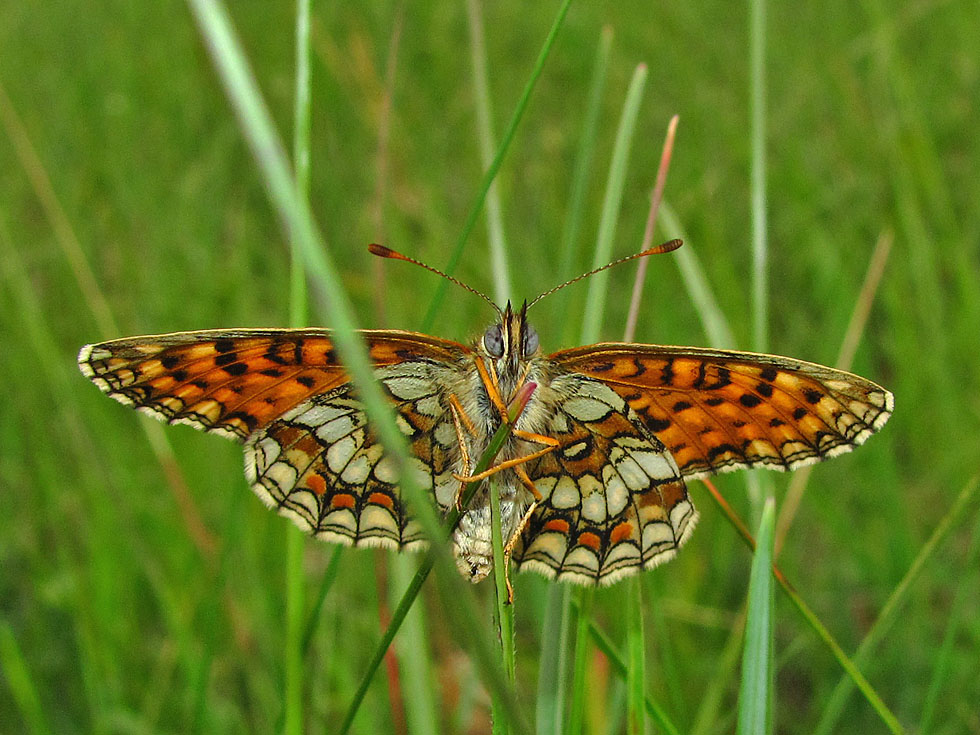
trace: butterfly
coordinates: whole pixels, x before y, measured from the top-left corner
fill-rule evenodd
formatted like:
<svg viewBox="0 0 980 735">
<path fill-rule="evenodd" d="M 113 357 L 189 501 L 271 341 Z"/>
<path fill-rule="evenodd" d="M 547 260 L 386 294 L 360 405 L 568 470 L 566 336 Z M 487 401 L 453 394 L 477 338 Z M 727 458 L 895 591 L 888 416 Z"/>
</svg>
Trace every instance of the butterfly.
<svg viewBox="0 0 980 735">
<path fill-rule="evenodd" d="M 847 372 L 786 357 L 693 347 L 603 343 L 545 354 L 523 308 L 497 308 L 498 319 L 470 344 L 400 330 L 362 330 L 376 377 L 394 408 L 397 424 L 410 445 L 412 467 L 444 514 L 459 502 L 465 486 L 490 476 L 499 484 L 502 534 L 512 566 L 571 583 L 603 586 L 671 559 L 692 533 L 697 517 L 685 481 L 749 466 L 792 470 L 853 449 L 882 427 L 893 411 L 893 394 L 872 382 Z M 402 497 L 397 469 L 374 434 L 337 352 L 329 329 L 217 329 L 119 339 L 83 347 L 77 359 L 82 373 L 110 397 L 168 423 L 181 423 L 244 442 L 246 480 L 264 502 L 319 539 L 344 544 L 418 551 L 428 542 Z M 451 540 L 459 572 L 476 583 L 493 569 L 489 491 L 483 483 L 463 510 Z M 506 442 L 487 473 L 473 474 L 474 464 L 502 422 L 512 423 Z M 370 246 L 374 254 L 419 263 L 383 246 Z M 527 402 L 514 422 L 508 418 L 510 406 L 520 394 Z M 609 265 L 681 245 L 675 241 Z"/>
</svg>

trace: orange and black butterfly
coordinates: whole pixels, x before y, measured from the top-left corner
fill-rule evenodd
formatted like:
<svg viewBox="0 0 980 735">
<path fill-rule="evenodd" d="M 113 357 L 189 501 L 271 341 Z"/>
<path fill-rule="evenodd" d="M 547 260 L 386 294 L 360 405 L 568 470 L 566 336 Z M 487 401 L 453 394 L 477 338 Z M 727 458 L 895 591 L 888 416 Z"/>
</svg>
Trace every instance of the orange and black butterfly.
<svg viewBox="0 0 980 735">
<path fill-rule="evenodd" d="M 853 449 L 885 424 L 893 408 L 893 394 L 868 380 L 846 372 L 786 357 L 690 347 L 605 343 L 542 354 L 537 333 L 527 319 L 527 304 L 516 310 L 508 303 L 496 322 L 470 345 L 412 332 L 389 330 L 362 330 L 378 380 L 386 392 L 435 503 L 446 512 L 459 500 L 462 486 L 491 473 L 500 484 L 503 535 L 514 565 L 563 581 L 602 586 L 670 559 L 690 536 L 697 518 L 684 481 L 722 471 L 761 466 L 788 471 Z M 169 423 L 183 423 L 244 442 L 246 479 L 261 499 L 316 537 L 341 544 L 410 550 L 422 547 L 426 539 L 401 497 L 398 473 L 372 431 L 327 329 L 224 329 L 128 338 L 83 347 L 78 358 L 81 371 L 109 396 Z M 451 539 L 460 572 L 476 582 L 492 569 L 488 493 L 480 489 L 463 512 Z M 536 384 L 493 468 L 483 475 L 472 475 L 471 461 L 481 456 L 515 396 L 530 383 Z M 411 260 L 383 247 L 371 246 L 376 255 Z M 678 240 L 643 254 L 677 248 Z"/>
</svg>

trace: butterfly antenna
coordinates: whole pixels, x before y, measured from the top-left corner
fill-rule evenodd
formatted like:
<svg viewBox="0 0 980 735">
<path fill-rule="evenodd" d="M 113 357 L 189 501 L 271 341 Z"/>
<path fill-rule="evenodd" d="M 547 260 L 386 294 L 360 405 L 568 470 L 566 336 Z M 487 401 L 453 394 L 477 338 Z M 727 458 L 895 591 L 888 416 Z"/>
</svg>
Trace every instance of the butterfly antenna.
<svg viewBox="0 0 980 735">
<path fill-rule="evenodd" d="M 405 261 L 417 265 L 446 279 L 467 291 L 480 297 L 490 304 L 497 313 L 502 316 L 501 310 L 488 296 L 454 277 L 443 272 L 420 261 L 400 253 L 386 246 L 378 244 L 368 244 L 368 251 L 379 257 Z"/>
<path fill-rule="evenodd" d="M 672 252 L 682 246 L 683 241 L 679 239 L 675 239 L 657 246 L 619 259 L 569 280 L 541 294 L 532 300 L 527 306 L 528 308 L 544 298 L 572 284 L 605 270 L 629 261 L 655 254 L 660 254 Z"/>
</svg>

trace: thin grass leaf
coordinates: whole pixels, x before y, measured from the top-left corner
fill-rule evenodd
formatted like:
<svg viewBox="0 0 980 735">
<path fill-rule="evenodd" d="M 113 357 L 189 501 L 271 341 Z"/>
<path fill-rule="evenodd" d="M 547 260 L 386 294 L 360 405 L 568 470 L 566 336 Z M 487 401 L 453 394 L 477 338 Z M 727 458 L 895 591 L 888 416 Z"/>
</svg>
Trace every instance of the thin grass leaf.
<svg viewBox="0 0 980 735">
<path fill-rule="evenodd" d="M 585 200 L 589 182 L 594 178 L 593 160 L 600 127 L 599 122 L 603 91 L 607 77 L 613 34 L 612 27 L 605 26 L 602 31 L 593 66 L 584 118 L 580 135 L 563 226 L 562 243 L 557 282 L 564 283 L 572 278 L 580 254 L 579 235 L 586 207 Z M 572 298 L 572 291 L 567 289 L 555 295 L 554 314 L 570 313 L 569 305 Z M 562 320 L 562 342 L 567 343 L 574 338 L 574 320 Z"/>
<path fill-rule="evenodd" d="M 26 661 L 9 624 L 5 619 L 0 618 L 0 671 L 20 712 L 27 731 L 36 735 L 52 732 L 45 715 L 38 690 Z"/>
<path fill-rule="evenodd" d="M 478 0 L 467 0 L 466 4 L 470 44 L 478 144 L 484 169 L 489 169 L 493 162 L 495 144 L 492 120 L 492 109 L 489 90 L 488 69 L 481 5 Z M 496 181 L 491 181 L 486 198 L 486 219 L 491 259 L 491 270 L 494 286 L 493 293 L 496 304 L 503 304 L 511 298 L 512 291 L 508 263 L 508 248 L 504 230 L 499 191 Z"/>
<path fill-rule="evenodd" d="M 970 619 L 973 609 L 970 599 L 971 591 L 970 580 L 980 566 L 980 513 L 978 513 L 970 538 L 968 549 L 962 565 L 954 598 L 949 609 L 945 634 L 934 663 L 933 673 L 926 693 L 917 733 L 928 733 L 932 731 L 932 724 L 940 694 L 947 682 L 951 668 L 957 638 L 963 629 L 964 623 Z"/>
<path fill-rule="evenodd" d="M 961 521 L 966 509 L 973 506 L 980 488 L 980 477 L 972 477 L 961 491 L 955 501 L 916 556 L 906 573 L 889 596 L 875 621 L 852 657 L 853 665 L 858 668 L 866 664 L 877 646 L 897 619 L 899 608 L 906 602 L 913 584 L 949 534 Z M 815 730 L 815 735 L 828 735 L 835 730 L 854 686 L 853 682 L 845 676 L 839 680 L 828 700 L 820 720 Z"/>
<path fill-rule="evenodd" d="M 428 647 L 429 636 L 424 605 L 415 604 L 409 609 L 400 630 L 401 634 L 395 641 L 395 649 L 398 653 L 400 681 L 402 686 L 407 728 L 408 732 L 438 734 L 441 729 L 440 725 L 438 693 Z M 400 554 L 393 557 L 390 564 L 392 593 L 400 598 L 415 574 L 415 561 L 410 555 Z"/>
<path fill-rule="evenodd" d="M 493 620 L 498 636 L 500 663 L 512 685 L 515 677 L 514 623 L 513 616 L 513 605 L 509 604 L 507 584 L 507 561 L 504 556 L 501 524 L 499 484 L 490 479 L 491 536 L 494 565 L 493 578 L 495 587 Z M 492 727 L 495 735 L 507 735 L 509 731 L 503 704 L 497 695 L 492 698 Z"/>
<path fill-rule="evenodd" d="M 286 524 L 284 531 L 286 538 L 285 570 L 286 584 L 286 608 L 285 643 L 283 652 L 285 677 L 283 702 L 284 712 L 283 732 L 287 735 L 299 735 L 304 731 L 303 658 L 304 619 L 306 592 L 303 566 L 306 535 L 297 528 Z M 296 76 L 294 98 L 293 163 L 297 199 L 309 202 L 311 167 L 310 138 L 311 123 L 310 40 L 310 0 L 297 0 L 297 11 L 295 37 L 296 49 Z M 289 322 L 293 327 L 305 327 L 308 312 L 305 269 L 300 252 L 299 238 L 293 232 L 290 238 L 291 252 Z"/>
<path fill-rule="evenodd" d="M 627 657 L 626 700 L 627 732 L 633 735 L 642 735 L 646 732 L 645 701 L 645 638 L 643 626 L 644 617 L 641 580 L 639 574 L 627 581 L 626 602 Z"/>
<path fill-rule="evenodd" d="M 615 646 L 606 633 L 601 630 L 591 617 L 587 622 L 588 632 L 597 649 L 606 656 L 618 677 L 625 682 L 627 675 L 627 665 L 626 658 Z M 656 701 L 646 695 L 644 702 L 646 712 L 660 728 L 670 735 L 679 735 L 679 729 L 675 726 L 666 713 L 665 709 Z M 580 610 L 573 602 L 573 611 L 578 615 L 578 619 L 582 620 Z"/>
<path fill-rule="evenodd" d="M 595 592 L 594 588 L 578 587 L 573 592 L 573 604 L 577 611 L 572 670 L 567 733 L 571 735 L 579 735 L 583 729 L 586 698 L 586 689 L 585 684 L 590 650 L 589 641 L 591 637 L 591 613 Z"/>
<path fill-rule="evenodd" d="M 443 270 L 452 275 L 462 255 L 463 249 L 481 211 L 489 189 L 501 165 L 529 102 L 531 94 L 541 73 L 570 7 L 572 0 L 564 0 L 557 14 L 536 61 L 529 78 L 506 129 L 493 161 L 487 170 L 479 188 L 477 196 L 463 225 L 453 251 L 447 265 Z M 448 282 L 442 280 L 437 288 L 421 326 L 420 331 L 426 332 L 430 330 L 440 309 L 448 287 Z"/>
<path fill-rule="evenodd" d="M 571 642 L 570 637 L 572 620 L 571 585 L 549 585 L 546 591 L 546 602 L 540 641 L 540 653 L 538 657 L 538 680 L 535 703 L 535 726 L 537 735 L 557 735 L 563 732 L 565 700 L 569 685 L 568 677 Z"/>
<path fill-rule="evenodd" d="M 750 18 L 749 36 L 750 46 L 750 98 L 751 120 L 750 130 L 751 150 L 751 215 L 752 264 L 751 277 L 752 349 L 759 352 L 766 352 L 768 347 L 768 237 L 766 191 L 767 172 L 766 165 L 766 67 L 765 63 L 766 25 L 766 0 L 749 0 Z"/>
<path fill-rule="evenodd" d="M 773 498 L 768 498 L 764 507 L 750 576 L 740 690 L 738 706 L 738 735 L 761 735 L 773 730 L 772 711 L 774 674 L 773 669 L 773 601 L 772 574 L 773 530 L 775 514 L 775 504 Z"/>
<path fill-rule="evenodd" d="M 648 72 L 647 67 L 642 64 L 635 69 L 627 92 L 619 122 L 604 194 L 602 211 L 593 258 L 593 268 L 599 268 L 610 261 L 620 214 L 620 209 L 631 147 L 645 82 Z M 593 275 L 589 280 L 586 305 L 579 344 L 592 344 L 599 340 L 603 312 L 608 285 L 609 273 L 605 271 Z"/>
<path fill-rule="evenodd" d="M 874 689 L 832 636 L 829 631 L 790 584 L 777 565 L 773 565 L 772 570 L 783 591 L 788 597 L 813 630 L 823 641 L 840 664 L 876 710 L 881 718 L 892 732 L 902 732 L 901 726 Z M 728 503 L 723 498 L 710 480 L 702 479 L 713 499 L 750 549 L 755 550 L 756 542 L 747 528 Z"/>
</svg>

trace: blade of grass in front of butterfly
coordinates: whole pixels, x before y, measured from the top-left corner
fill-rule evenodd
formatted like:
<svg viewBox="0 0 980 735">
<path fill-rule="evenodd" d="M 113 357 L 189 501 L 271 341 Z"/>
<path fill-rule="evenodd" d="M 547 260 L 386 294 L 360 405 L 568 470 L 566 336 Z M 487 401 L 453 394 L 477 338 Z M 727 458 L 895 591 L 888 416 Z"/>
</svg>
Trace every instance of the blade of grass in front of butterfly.
<svg viewBox="0 0 980 735">
<path fill-rule="evenodd" d="M 438 538 L 441 527 L 440 521 L 410 467 L 408 451 L 405 438 L 395 423 L 392 409 L 374 375 L 364 343 L 355 332 L 352 309 L 338 271 L 315 222 L 307 202 L 296 196 L 295 183 L 281 142 L 224 7 L 215 0 L 188 0 L 191 9 L 266 185 L 267 191 L 287 233 L 296 238 L 305 265 L 330 316 L 335 341 L 370 422 L 400 474 L 402 490 L 416 518 L 430 538 Z"/>
<path fill-rule="evenodd" d="M 571 0 L 564 0 L 548 33 L 530 76 L 504 133 L 492 163 L 485 173 L 476 198 L 464 223 L 448 263 L 443 270 L 452 275 L 462 255 L 463 249 L 482 209 L 488 190 L 499 169 L 529 102 L 530 96 L 541 73 L 570 7 Z M 426 332 L 430 330 L 444 298 L 449 282 L 443 279 L 439 283 L 419 331 Z"/>
<path fill-rule="evenodd" d="M 968 481 L 948 511 L 923 545 L 905 574 L 884 604 L 876 620 L 859 645 L 851 660 L 856 669 L 864 665 L 887 632 L 896 621 L 899 608 L 907 600 L 913 584 L 949 534 L 961 521 L 967 508 L 973 507 L 980 488 L 980 477 L 975 476 Z M 843 675 L 833 690 L 815 731 L 815 735 L 827 735 L 835 731 L 847 700 L 853 688 L 853 680 Z"/>
<path fill-rule="evenodd" d="M 738 702 L 738 735 L 761 735 L 773 732 L 773 617 L 774 613 L 772 576 L 773 529 L 775 513 L 775 501 L 768 497 L 763 509 L 750 576 L 740 687 Z"/>
<path fill-rule="evenodd" d="M 305 576 L 303 565 L 306 535 L 292 524 L 284 524 L 286 552 L 285 556 L 286 604 L 283 657 L 284 655 L 283 734 L 288 735 L 300 735 L 304 729 L 303 660 L 304 609 L 306 602 Z M 311 121 L 310 44 L 310 0 L 296 0 L 295 53 L 296 60 L 294 98 L 293 161 L 296 198 L 309 202 L 311 167 L 310 140 Z M 295 328 L 306 326 L 308 320 L 305 267 L 299 250 L 300 246 L 295 232 L 291 232 L 290 243 L 291 262 L 290 271 L 289 324 Z"/>
<path fill-rule="evenodd" d="M 945 633 L 934 663 L 932 676 L 923 703 L 919 726 L 916 732 L 923 733 L 932 732 L 932 721 L 940 694 L 947 682 L 952 662 L 955 656 L 954 647 L 965 623 L 972 618 L 974 607 L 971 598 L 974 587 L 969 581 L 980 566 L 980 513 L 978 513 L 970 539 L 967 552 L 960 567 L 956 589 L 948 614 Z"/>
<path fill-rule="evenodd" d="M 495 591 L 493 611 L 493 622 L 497 632 L 501 665 L 512 685 L 515 678 L 515 660 L 513 614 L 513 605 L 509 604 L 506 578 L 507 573 L 503 551 L 499 485 L 492 477 L 489 481 L 491 525 L 491 536 L 493 556 L 493 579 Z M 492 728 L 494 735 L 506 735 L 510 732 L 502 703 L 498 696 L 493 696 L 491 702 Z"/>
<path fill-rule="evenodd" d="M 610 261 L 618 223 L 630 152 L 648 71 L 646 65 L 641 64 L 636 67 L 629 86 L 617 130 L 603 202 L 602 210 L 593 257 L 593 267 L 597 269 Z M 588 278 L 588 290 L 580 343 L 584 345 L 596 343 L 599 339 L 606 295 L 608 289 L 609 271 L 602 271 Z"/>
<path fill-rule="evenodd" d="M 351 725 L 376 671 L 418 594 L 422 585 L 434 566 L 437 556 L 437 549 L 431 546 L 392 614 L 391 619 L 369 663 L 359 686 L 353 697 L 340 730 L 344 734 Z M 487 448 L 475 466 L 474 475 L 482 472 L 489 468 L 509 435 L 510 429 L 508 425 L 502 423 L 490 441 Z M 470 483 L 460 499 L 460 508 L 466 508 L 479 488 L 481 483 Z M 461 515 L 460 511 L 454 508 L 447 514 L 444 528 L 452 530 L 456 525 Z M 508 710 L 512 714 L 517 711 L 512 702 L 507 703 L 507 697 L 503 697 Z M 477 618 L 472 617 L 473 625 L 478 625 Z M 460 598 L 461 605 L 466 602 L 465 596 Z"/>
<path fill-rule="evenodd" d="M 511 683 L 515 677 L 514 623 L 514 607 L 509 603 L 507 581 L 508 570 L 504 554 L 500 510 L 500 484 L 495 477 L 489 479 L 493 565 L 493 579 L 495 588 L 493 621 L 498 638 L 501 664 Z M 478 0 L 467 0 L 466 4 L 471 56 L 473 93 L 475 98 L 477 140 L 483 167 L 486 171 L 493 164 L 494 140 L 482 12 Z M 511 300 L 511 288 L 507 254 L 507 245 L 501 213 L 499 190 L 495 181 L 491 181 L 486 196 L 486 220 L 490 250 L 490 269 L 494 286 L 492 293 L 496 303 L 501 304 Z M 495 733 L 507 733 L 508 729 L 501 702 L 495 695 L 492 699 L 492 726 Z"/>
<path fill-rule="evenodd" d="M 430 556 L 440 568 L 439 582 L 441 591 L 452 589 L 454 593 L 442 595 L 448 611 L 464 634 L 461 638 L 470 648 L 490 689 L 503 694 L 509 715 L 516 726 L 526 730 L 502 672 L 491 654 L 490 634 L 477 621 L 472 591 L 465 587 L 446 548 L 438 542 L 443 528 L 439 517 L 412 471 L 405 439 L 395 423 L 392 409 L 375 378 L 363 343 L 354 330 L 351 307 L 335 266 L 306 202 L 296 197 L 295 185 L 278 136 L 223 6 L 213 0 L 188 0 L 192 10 L 266 184 L 269 195 L 287 230 L 297 235 L 305 263 L 329 312 L 334 329 L 333 336 L 370 422 L 401 477 L 401 489 L 412 513 L 429 538 L 436 542 L 430 548 Z"/>
</svg>

